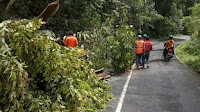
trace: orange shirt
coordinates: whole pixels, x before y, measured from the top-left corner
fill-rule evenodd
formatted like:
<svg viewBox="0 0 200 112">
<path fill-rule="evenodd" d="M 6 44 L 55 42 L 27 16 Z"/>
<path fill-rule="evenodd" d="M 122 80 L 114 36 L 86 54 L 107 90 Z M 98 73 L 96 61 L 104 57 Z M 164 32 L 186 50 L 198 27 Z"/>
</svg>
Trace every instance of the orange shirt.
<svg viewBox="0 0 200 112">
<path fill-rule="evenodd" d="M 75 47 L 78 45 L 78 41 L 77 41 L 76 37 L 72 36 L 68 36 L 65 40 L 65 46 L 74 48 Z"/>
<path fill-rule="evenodd" d="M 170 48 L 174 47 L 175 43 L 174 40 L 168 40 L 166 43 L 166 48 Z"/>
</svg>

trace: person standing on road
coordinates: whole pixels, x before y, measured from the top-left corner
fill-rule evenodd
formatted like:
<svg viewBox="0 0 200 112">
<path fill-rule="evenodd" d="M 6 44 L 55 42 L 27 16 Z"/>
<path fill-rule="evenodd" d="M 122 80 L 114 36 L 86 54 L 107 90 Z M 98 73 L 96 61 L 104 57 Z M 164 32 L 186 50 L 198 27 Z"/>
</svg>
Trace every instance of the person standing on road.
<svg viewBox="0 0 200 112">
<path fill-rule="evenodd" d="M 152 49 L 152 42 L 149 41 L 149 36 L 146 36 L 146 41 L 144 42 L 145 46 L 145 54 L 142 58 L 143 62 L 146 62 L 147 66 L 148 69 L 149 65 L 149 56 L 150 52 Z"/>
<path fill-rule="evenodd" d="M 145 49 L 144 41 L 142 40 L 142 36 L 140 35 L 138 35 L 138 41 L 136 43 L 136 63 L 137 69 L 139 69 L 141 58 L 143 57 Z M 144 62 L 142 59 L 142 68 L 144 68 Z"/>
<path fill-rule="evenodd" d="M 68 47 L 75 48 L 78 44 L 77 38 L 73 36 L 73 32 L 71 31 L 69 31 L 69 35 L 70 36 L 66 37 L 65 42 L 65 46 Z"/>
<path fill-rule="evenodd" d="M 144 34 L 143 37 L 142 41 L 143 39 L 144 43 L 146 40 L 147 34 Z M 142 63 L 141 65 L 142 61 L 141 59 L 139 62 L 140 66 L 142 66 Z"/>
</svg>

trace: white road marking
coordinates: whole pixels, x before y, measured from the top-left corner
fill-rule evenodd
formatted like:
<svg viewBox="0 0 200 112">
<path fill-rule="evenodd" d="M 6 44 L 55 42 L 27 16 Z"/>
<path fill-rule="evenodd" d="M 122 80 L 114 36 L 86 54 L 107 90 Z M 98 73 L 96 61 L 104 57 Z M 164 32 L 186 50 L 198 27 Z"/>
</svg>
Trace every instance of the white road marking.
<svg viewBox="0 0 200 112">
<path fill-rule="evenodd" d="M 123 88 L 123 90 L 121 94 L 121 96 L 119 100 L 117 108 L 115 112 L 120 112 L 121 110 L 124 99 L 128 86 L 130 79 L 132 75 L 132 71 L 134 66 L 135 66 L 135 63 L 132 67 L 131 72 L 130 72 L 125 84 Z"/>
<path fill-rule="evenodd" d="M 131 72 L 130 72 L 125 84 L 123 88 L 123 90 L 120 97 L 117 107 L 115 112 L 121 112 L 121 110 L 123 103 L 126 92 L 129 84 L 130 79 L 132 75 L 132 71 L 136 64 L 134 62 L 134 65 L 132 67 Z M 156 45 L 153 46 L 153 47 L 154 48 Z M 160 44 L 162 44 L 161 42 Z M 158 43 L 157 45 L 159 45 Z"/>
</svg>

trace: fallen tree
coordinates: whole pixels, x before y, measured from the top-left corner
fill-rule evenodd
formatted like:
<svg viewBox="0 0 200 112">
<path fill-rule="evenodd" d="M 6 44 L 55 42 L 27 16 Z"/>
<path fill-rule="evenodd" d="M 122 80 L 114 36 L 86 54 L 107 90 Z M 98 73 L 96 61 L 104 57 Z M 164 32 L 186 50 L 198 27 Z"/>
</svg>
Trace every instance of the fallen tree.
<svg viewBox="0 0 200 112">
<path fill-rule="evenodd" d="M 77 49 L 65 48 L 60 46 L 53 40 L 47 36 L 42 36 L 41 32 L 38 29 L 42 26 L 42 21 L 37 19 L 31 20 L 24 20 L 12 21 L 10 20 L 0 23 L 0 92 L 0 110 L 12 112 L 17 111 L 23 112 L 32 111 L 36 112 L 43 111 L 58 111 L 62 112 L 71 111 L 77 112 L 84 111 L 97 111 L 105 108 L 106 104 L 108 100 L 112 99 L 111 90 L 111 86 L 107 83 L 98 79 L 94 71 L 91 67 L 92 63 L 85 57 L 86 52 L 82 49 L 76 48 Z"/>
</svg>

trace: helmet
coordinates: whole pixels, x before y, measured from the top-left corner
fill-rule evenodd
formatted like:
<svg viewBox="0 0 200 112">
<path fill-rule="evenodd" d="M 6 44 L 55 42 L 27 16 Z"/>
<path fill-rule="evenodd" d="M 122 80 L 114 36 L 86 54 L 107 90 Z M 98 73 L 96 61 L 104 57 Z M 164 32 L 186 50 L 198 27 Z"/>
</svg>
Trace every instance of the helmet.
<svg viewBox="0 0 200 112">
<path fill-rule="evenodd" d="M 142 38 L 142 35 L 138 35 L 138 38 Z"/>
<path fill-rule="evenodd" d="M 170 34 L 169 39 L 173 39 L 173 36 L 171 35 Z"/>
<path fill-rule="evenodd" d="M 147 34 L 144 34 L 143 37 L 146 38 L 147 36 Z"/>
</svg>

